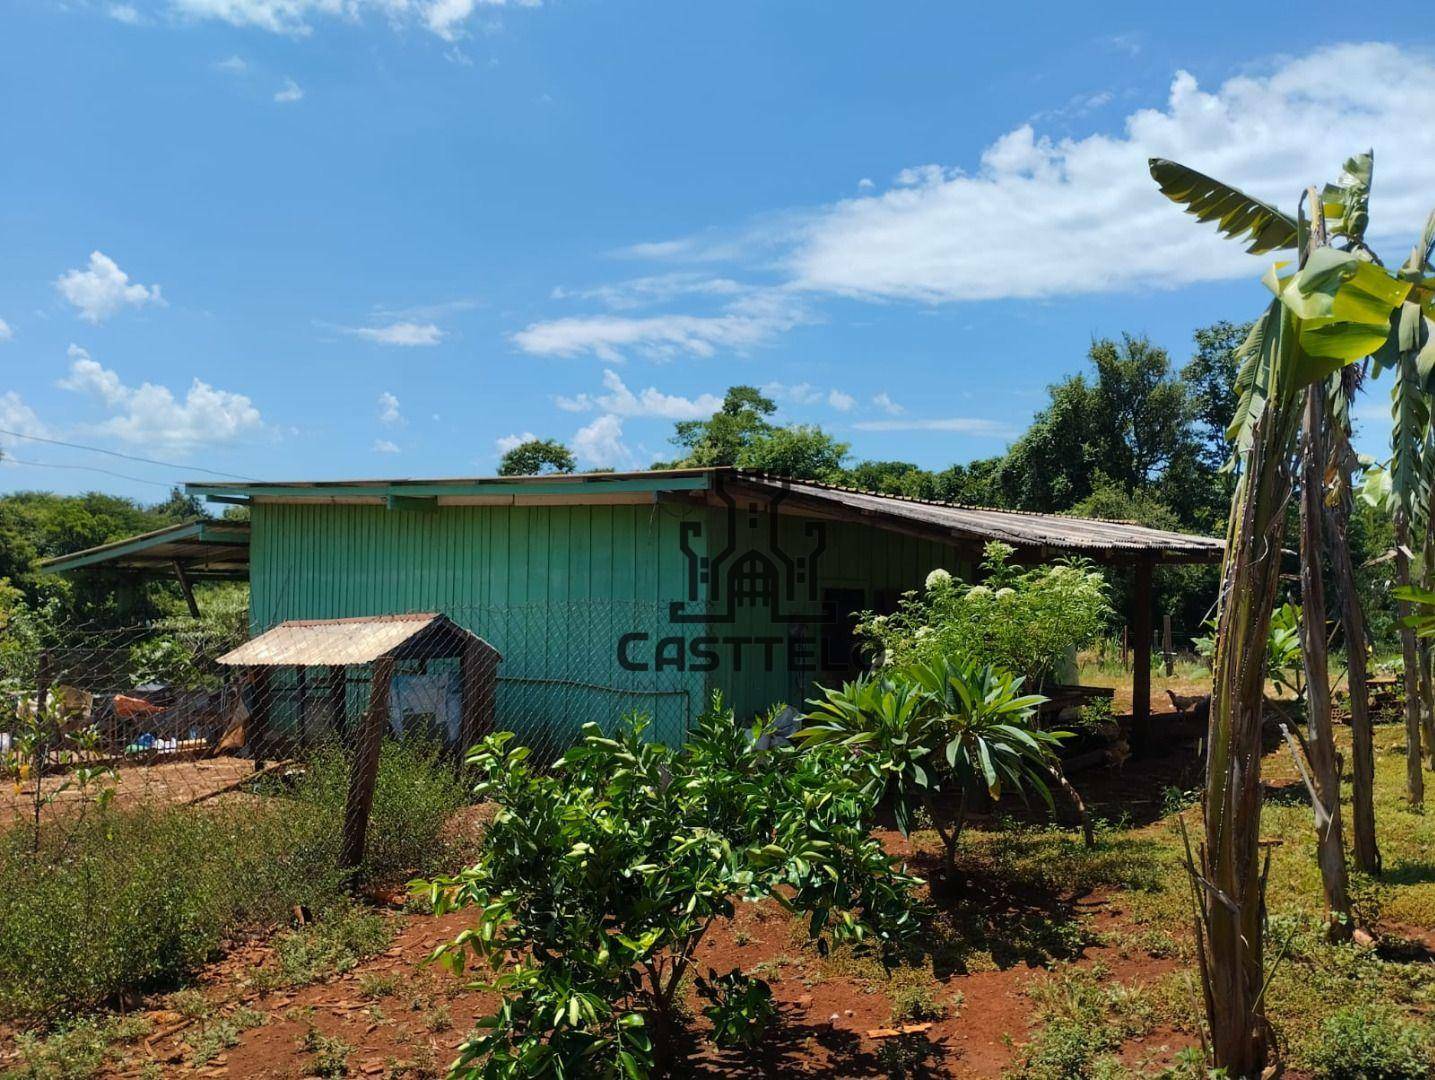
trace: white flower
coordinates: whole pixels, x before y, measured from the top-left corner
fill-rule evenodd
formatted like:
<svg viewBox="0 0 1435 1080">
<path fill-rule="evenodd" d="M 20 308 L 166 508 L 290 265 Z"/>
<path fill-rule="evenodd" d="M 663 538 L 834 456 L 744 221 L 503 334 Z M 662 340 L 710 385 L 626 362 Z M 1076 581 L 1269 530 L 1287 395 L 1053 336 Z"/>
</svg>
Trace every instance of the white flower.
<svg viewBox="0 0 1435 1080">
<path fill-rule="evenodd" d="M 1015 595 L 1015 589 L 1008 587 L 1003 587 L 995 593 L 996 598 L 1001 599 Z"/>
<path fill-rule="evenodd" d="M 970 599 L 982 599 L 992 596 L 992 591 L 989 587 L 982 585 L 974 585 L 968 591 L 966 596 Z"/>
<path fill-rule="evenodd" d="M 932 635 L 933 629 L 928 626 L 924 626 L 917 629 L 914 636 L 918 639 L 923 639 Z"/>
<path fill-rule="evenodd" d="M 931 571 L 925 579 L 925 588 L 930 591 L 949 587 L 952 583 L 952 575 L 946 569 L 938 568 Z"/>
</svg>

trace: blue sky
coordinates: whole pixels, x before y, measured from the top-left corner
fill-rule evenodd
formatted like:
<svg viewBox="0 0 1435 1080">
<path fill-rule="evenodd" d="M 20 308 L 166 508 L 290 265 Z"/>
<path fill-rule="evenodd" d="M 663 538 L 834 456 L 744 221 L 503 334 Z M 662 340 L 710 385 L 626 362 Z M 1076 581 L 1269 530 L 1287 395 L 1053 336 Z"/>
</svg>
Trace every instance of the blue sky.
<svg viewBox="0 0 1435 1080">
<path fill-rule="evenodd" d="M 1348 6 L 1307 5 L 1298 19 L 1221 3 L 1169 24 L 1152 5 L 1013 5 L 756 3 L 638 4 L 567 0 L 530 4 L 444 0 L 14 0 L 0 25 L 0 428 L 264 479 L 488 474 L 507 441 L 532 432 L 574 444 L 585 465 L 641 466 L 667 453 L 673 419 L 702 414 L 732 382 L 768 386 L 787 419 L 824 424 L 863 457 L 904 458 L 933 468 L 999 452 L 1042 403 L 1044 386 L 1081 366 L 1092 336 L 1146 332 L 1184 362 L 1195 327 L 1259 311 L 1266 260 L 1246 256 L 1163 201 L 1143 172 L 1149 153 L 1173 156 L 1285 205 L 1356 150 L 1376 147 L 1376 241 L 1399 261 L 1435 195 L 1435 51 L 1407 15 L 1351 21 Z M 105 489 L 151 499 L 191 473 L 0 435 L 0 488 Z M 1360 412 L 1378 425 L 1384 388 Z"/>
</svg>

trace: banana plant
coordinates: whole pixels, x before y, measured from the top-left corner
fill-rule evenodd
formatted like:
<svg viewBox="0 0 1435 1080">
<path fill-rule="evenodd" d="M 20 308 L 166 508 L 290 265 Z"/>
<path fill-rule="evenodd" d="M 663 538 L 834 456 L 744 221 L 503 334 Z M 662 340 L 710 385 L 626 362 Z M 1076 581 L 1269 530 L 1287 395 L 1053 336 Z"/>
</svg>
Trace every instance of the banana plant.
<svg viewBox="0 0 1435 1080">
<path fill-rule="evenodd" d="M 1242 346 L 1238 409 L 1229 433 L 1235 445 L 1238 479 L 1228 525 L 1222 573 L 1208 738 L 1203 843 L 1187 856 L 1195 894 L 1195 926 L 1213 1064 L 1233 1076 L 1260 1076 L 1269 1055 L 1272 1037 L 1264 1013 L 1263 916 L 1267 866 L 1260 854 L 1260 773 L 1265 667 L 1248 659 L 1264 655 L 1279 581 L 1284 521 L 1297 470 L 1297 435 L 1320 411 L 1310 401 L 1332 376 L 1380 348 L 1388 338 L 1392 313 L 1409 298 L 1428 306 L 1431 290 L 1387 271 L 1370 258 L 1359 232 L 1363 202 L 1358 192 L 1333 193 L 1329 187 L 1309 200 L 1314 226 L 1177 163 L 1155 159 L 1150 171 L 1165 194 L 1230 237 L 1246 239 L 1253 254 L 1295 248 L 1300 258 L 1294 273 L 1278 262 L 1263 280 L 1275 295 Z M 1306 608 L 1307 624 L 1324 625 L 1324 617 Z M 1323 245 L 1327 236 L 1344 239 L 1344 250 Z"/>
</svg>

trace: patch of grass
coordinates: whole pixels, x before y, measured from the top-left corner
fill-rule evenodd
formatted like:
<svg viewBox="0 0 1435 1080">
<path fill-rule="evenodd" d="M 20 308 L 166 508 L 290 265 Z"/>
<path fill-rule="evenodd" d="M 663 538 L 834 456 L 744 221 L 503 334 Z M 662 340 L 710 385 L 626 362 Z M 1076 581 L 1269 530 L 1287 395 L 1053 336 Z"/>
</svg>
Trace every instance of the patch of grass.
<svg viewBox="0 0 1435 1080">
<path fill-rule="evenodd" d="M 369 973 L 361 976 L 359 982 L 359 990 L 362 997 L 372 1000 L 380 999 L 397 995 L 403 987 L 403 983 L 398 974 L 391 972 Z"/>
<path fill-rule="evenodd" d="M 324 978 L 353 970 L 361 961 L 386 949 L 392 940 L 393 928 L 391 920 L 376 912 L 353 904 L 333 910 L 313 923 L 281 934 L 277 939 L 274 965 L 261 970 L 257 983 L 267 987 L 294 986 L 312 983 Z"/>
<path fill-rule="evenodd" d="M 168 995 L 163 999 L 163 1005 L 177 1012 L 187 1020 L 202 1020 L 209 1016 L 214 1007 L 208 996 L 198 989 L 185 988 Z"/>
<path fill-rule="evenodd" d="M 884 1074 L 893 1080 L 933 1076 L 933 1067 L 943 1054 L 941 1048 L 919 1032 L 882 1040 L 877 1052 L 877 1061 Z"/>
<path fill-rule="evenodd" d="M 55 1029 L 45 1037 L 23 1033 L 14 1040 L 19 1063 L 16 1068 L 0 1073 L 4 1080 L 87 1080 L 123 1058 L 126 1046 L 150 1034 L 153 1024 L 143 1015 L 105 1017 L 86 1017 Z"/>
<path fill-rule="evenodd" d="M 1083 1080 L 1122 1076 L 1126 1072 L 1116 1053 L 1126 1040 L 1148 1033 L 1157 1021 L 1157 1009 L 1143 987 L 1108 980 L 1106 970 L 1098 964 L 1083 968 L 1067 966 L 1032 980 L 1026 991 L 1033 1003 L 1039 1026 L 1023 1049 L 1010 1075 L 1021 1080 Z"/>
<path fill-rule="evenodd" d="M 928 970 L 917 968 L 905 968 L 895 971 L 889 983 L 887 995 L 891 1004 L 891 1018 L 894 1024 L 943 1020 L 948 1014 L 948 1007 L 939 997 L 940 987 Z"/>
<path fill-rule="evenodd" d="M 301 1041 L 301 1048 L 312 1055 L 310 1066 L 312 1075 L 325 1078 L 337 1078 L 349 1075 L 348 1059 L 354 1048 L 339 1036 L 324 1035 L 317 1027 L 310 1027 Z"/>
<path fill-rule="evenodd" d="M 1340 1010 L 1326 1019 L 1320 1026 L 1317 1039 L 1307 1058 L 1318 1080 L 1419 1080 L 1435 1075 L 1435 1034 L 1427 1024 L 1415 1024 L 1389 1007 L 1359 1006 Z"/>
<path fill-rule="evenodd" d="M 263 806 L 190 808 L 143 806 L 114 809 L 43 833 L 40 851 L 30 851 L 31 836 L 18 829 L 0 836 L 0 895 L 5 896 L 5 918 L 0 921 L 0 1017 L 33 1022 L 94 1009 L 128 993 L 171 985 L 215 955 L 228 935 L 238 927 L 276 921 L 296 902 L 320 909 L 340 893 L 336 833 L 315 812 L 297 813 L 289 806 Z"/>
<path fill-rule="evenodd" d="M 358 877 L 366 883 L 391 885 L 460 863 L 463 857 L 458 841 L 447 834 L 445 826 L 453 812 L 470 801 L 468 786 L 438 743 L 420 738 L 387 739 L 382 746 L 362 865 Z M 295 792 L 299 800 L 341 812 L 348 790 L 350 760 L 339 747 L 325 747 L 314 754 L 304 777 Z"/>
<path fill-rule="evenodd" d="M 238 1045 L 243 1032 L 262 1025 L 268 1020 L 264 1014 L 250 1008 L 240 1008 L 231 1014 L 212 1020 L 196 1030 L 185 1040 L 190 1049 L 189 1064 L 194 1067 L 202 1067 L 215 1059 L 226 1050 Z"/>
</svg>

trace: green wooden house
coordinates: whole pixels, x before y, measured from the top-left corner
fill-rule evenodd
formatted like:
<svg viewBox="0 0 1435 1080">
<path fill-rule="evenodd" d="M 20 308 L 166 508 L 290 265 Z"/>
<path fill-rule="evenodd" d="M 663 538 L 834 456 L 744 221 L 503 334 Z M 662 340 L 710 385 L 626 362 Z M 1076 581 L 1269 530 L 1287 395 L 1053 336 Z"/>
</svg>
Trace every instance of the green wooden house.
<svg viewBox="0 0 1435 1080">
<path fill-rule="evenodd" d="M 417 612 L 443 613 L 502 653 L 495 720 L 537 742 L 564 743 L 578 724 L 637 710 L 652 716 L 655 737 L 677 741 L 716 689 L 745 716 L 781 702 L 800 705 L 817 685 L 851 677 L 858 665 L 851 616 L 862 609 L 889 610 L 935 568 L 968 574 L 988 540 L 1004 540 L 1033 562 L 1071 553 L 1136 568 L 1146 610 L 1134 613 L 1138 643 L 1151 640 L 1149 580 L 1157 564 L 1219 560 L 1220 542 L 1121 523 L 951 506 L 723 469 L 506 478 L 190 484 L 191 494 L 250 508 L 248 561 L 252 629 L 256 634 L 287 620 L 335 619 Z M 103 549 L 66 558 L 78 565 L 104 561 Z M 201 555 L 188 560 L 191 576 L 203 575 Z"/>
</svg>

